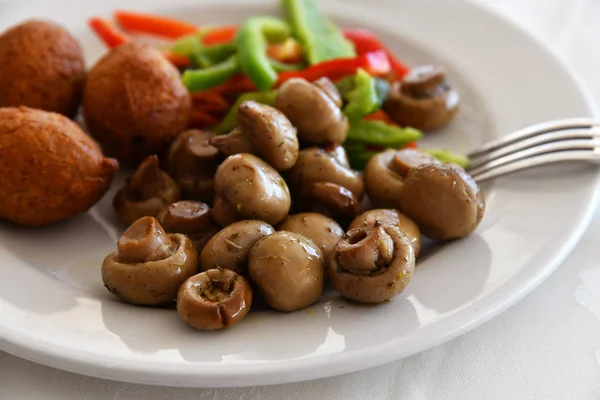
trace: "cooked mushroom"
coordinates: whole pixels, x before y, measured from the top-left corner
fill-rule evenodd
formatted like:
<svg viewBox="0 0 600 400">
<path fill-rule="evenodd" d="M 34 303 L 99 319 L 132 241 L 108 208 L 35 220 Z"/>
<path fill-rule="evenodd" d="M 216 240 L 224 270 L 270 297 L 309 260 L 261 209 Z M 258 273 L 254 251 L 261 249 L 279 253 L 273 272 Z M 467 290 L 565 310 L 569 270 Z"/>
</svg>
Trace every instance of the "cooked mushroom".
<svg viewBox="0 0 600 400">
<path fill-rule="evenodd" d="M 473 232 L 479 224 L 485 212 L 485 199 L 477 184 L 462 168 L 451 164 L 447 165 L 425 164 L 412 169 L 405 178 L 402 190 L 399 197 L 402 211 L 415 221 L 425 236 L 435 240 L 446 240 L 462 238 Z"/>
<path fill-rule="evenodd" d="M 439 161 L 433 157 L 425 153 L 410 149 L 397 150 L 389 149 L 374 156 L 369 160 L 364 169 L 364 180 L 369 199 L 376 207 L 401 209 L 399 199 L 399 195 L 402 189 L 404 178 L 410 169 L 422 164 L 439 164 Z"/>
<path fill-rule="evenodd" d="M 363 180 L 360 174 L 343 164 L 342 150 L 338 147 L 331 147 L 326 150 L 318 147 L 311 147 L 300 151 L 296 164 L 289 172 L 289 179 L 294 188 L 298 189 L 309 183 L 316 182 L 330 182 L 344 187 L 352 192 L 360 201 L 364 194 L 365 189 Z"/>
<path fill-rule="evenodd" d="M 323 77 L 311 83 L 324 92 L 334 103 L 338 107 L 342 107 L 343 103 L 341 95 L 334 83 L 327 77 Z"/>
<path fill-rule="evenodd" d="M 212 201 L 214 194 L 214 184 L 213 179 L 217 168 L 221 160 L 221 156 L 216 148 L 209 143 L 215 134 L 201 130 L 193 129 L 185 131 L 178 135 L 170 147 L 167 157 L 167 170 L 180 187 L 183 193 L 187 198 L 205 201 Z"/>
<path fill-rule="evenodd" d="M 246 101 L 240 104 L 237 115 L 238 127 L 228 134 L 214 137 L 210 143 L 227 156 L 240 153 L 250 153 L 258 155 L 275 169 L 281 171 L 289 170 L 295 163 L 298 156 L 299 147 L 296 129 L 282 112 L 270 106 L 252 101 Z"/>
<path fill-rule="evenodd" d="M 419 256 L 421 245 L 421 235 L 420 230 L 416 223 L 404 214 L 394 209 L 372 209 L 360 215 L 353 220 L 349 226 L 349 231 L 360 226 L 373 226 L 378 223 L 384 225 L 393 225 L 398 227 L 402 233 L 406 235 L 414 248 L 415 258 Z"/>
<path fill-rule="evenodd" d="M 152 217 L 143 217 L 132 224 L 123 234 L 117 242 L 117 251 L 110 254 L 104 259 L 101 270 L 103 282 L 108 290 L 123 301 L 136 305 L 158 306 L 167 304 L 175 300 L 180 286 L 188 278 L 197 273 L 198 255 L 190 240 L 183 234 L 167 234 L 157 220 Z"/>
<path fill-rule="evenodd" d="M 315 85 L 301 78 L 293 78 L 288 80 L 280 86 L 275 103 L 275 107 L 284 113 L 298 130 L 298 138 L 305 142 L 317 145 L 333 143 L 342 144 L 347 136 L 349 125 L 348 120 L 338 105 L 339 103 L 335 95 L 330 95 L 330 89 L 322 90 L 323 82 Z"/>
<path fill-rule="evenodd" d="M 251 220 L 247 220 L 234 223 L 224 228 L 211 238 L 204 248 L 200 256 L 200 268 L 205 271 L 216 268 L 222 268 L 232 270 L 242 274 L 246 274 L 248 267 L 248 258 L 250 250 L 255 243 L 262 238 L 271 234 L 275 231 L 272 226 L 261 221 Z"/>
<path fill-rule="evenodd" d="M 450 122 L 456 114 L 459 104 L 459 94 L 449 85 L 443 68 L 431 65 L 425 65 L 413 69 L 406 75 L 402 81 L 394 84 L 385 104 L 385 109 L 392 119 L 400 125 L 425 130 L 432 130 L 440 128 Z"/>
<path fill-rule="evenodd" d="M 113 200 L 113 206 L 117 215 L 122 222 L 126 224 L 131 224 L 140 218 L 147 216 L 155 217 L 159 212 L 170 204 L 181 199 L 181 192 L 178 186 L 169 175 L 159 168 L 159 161 L 157 156 L 153 155 L 146 158 L 139 166 L 134 174 L 116 194 Z"/>
<path fill-rule="evenodd" d="M 294 200 L 294 206 L 299 211 L 310 211 L 330 217 L 344 225 L 348 223 L 360 213 L 360 203 L 357 197 L 349 190 L 342 186 L 328 182 L 313 182 L 304 185 L 298 193 Z"/>
<path fill-rule="evenodd" d="M 168 233 L 177 233 L 186 234 L 190 239 L 194 245 L 199 255 L 208 241 L 219 231 L 219 227 L 213 220 L 209 206 L 204 203 L 186 200 L 174 203 L 160 212 L 157 217 L 158 220 Z"/>
<path fill-rule="evenodd" d="M 177 298 L 177 311 L 182 320 L 194 328 L 201 330 L 215 330 L 229 327 L 238 323 L 246 316 L 252 305 L 252 290 L 247 280 L 233 271 L 222 269 L 211 269 L 189 278 L 185 281 L 179 290 Z"/>
<path fill-rule="evenodd" d="M 328 259 L 328 275 L 336 290 L 345 298 L 362 303 L 379 303 L 390 300 L 404 290 L 409 282 L 415 267 L 415 256 L 413 247 L 406 236 L 396 226 L 378 224 L 366 226 L 362 225 L 347 232 L 338 243 Z"/>
<path fill-rule="evenodd" d="M 278 231 L 258 241 L 251 249 L 249 259 L 249 271 L 251 280 L 256 284 L 262 296 L 269 306 L 277 310 L 287 312 L 297 310 L 315 303 L 322 293 L 324 281 L 324 258 L 318 247 L 310 240 L 300 235 L 290 232 Z"/>
<path fill-rule="evenodd" d="M 289 190 L 283 178 L 269 165 L 254 155 L 244 153 L 230 156 L 218 167 L 215 177 L 215 199 L 213 207 L 213 218 L 222 226 L 226 226 L 237 220 L 250 219 L 262 220 L 269 224 L 274 225 L 283 220 L 288 214 L 291 203 Z"/>
<path fill-rule="evenodd" d="M 292 232 L 303 236 L 313 241 L 322 252 L 325 258 L 328 256 L 344 233 L 344 231 L 336 221 L 319 213 L 308 212 L 289 216 L 278 226 L 278 230 Z"/>
</svg>

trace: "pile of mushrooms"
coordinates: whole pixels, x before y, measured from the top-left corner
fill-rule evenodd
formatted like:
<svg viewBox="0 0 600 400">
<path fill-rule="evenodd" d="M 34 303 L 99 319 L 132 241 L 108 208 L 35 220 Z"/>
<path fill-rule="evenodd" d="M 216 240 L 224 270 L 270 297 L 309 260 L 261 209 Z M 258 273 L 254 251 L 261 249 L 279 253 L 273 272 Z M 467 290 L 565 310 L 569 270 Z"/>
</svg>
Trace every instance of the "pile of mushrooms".
<svg viewBox="0 0 600 400">
<path fill-rule="evenodd" d="M 113 204 L 120 221 L 130 225 L 117 243 L 117 251 L 107 256 L 102 265 L 102 277 L 108 290 L 123 301 L 137 305 L 156 306 L 175 305 L 182 320 L 198 330 L 213 330 L 234 326 L 248 314 L 256 295 L 273 309 L 286 313 L 307 307 L 318 301 L 328 283 L 349 301 L 374 304 L 388 301 L 402 292 L 411 279 L 421 248 L 421 234 L 435 240 L 459 239 L 473 233 L 483 216 L 485 205 L 483 194 L 467 173 L 456 165 L 445 165 L 428 155 L 415 150 L 390 150 L 379 153 L 370 160 L 362 173 L 351 168 L 342 145 L 348 133 L 348 121 L 341 110 L 341 98 L 332 82 L 324 78 L 312 83 L 302 79 L 290 79 L 279 88 L 274 107 L 250 101 L 241 104 L 237 116 L 238 126 L 229 133 L 221 136 L 198 130 L 185 131 L 174 140 L 161 165 L 157 156 L 147 158 L 117 194 Z M 418 100 L 438 107 L 443 96 L 450 97 L 438 70 L 417 71 L 403 82 L 399 96 L 410 96 L 410 101 L 393 97 L 388 107 L 399 101 L 414 106 Z"/>
</svg>

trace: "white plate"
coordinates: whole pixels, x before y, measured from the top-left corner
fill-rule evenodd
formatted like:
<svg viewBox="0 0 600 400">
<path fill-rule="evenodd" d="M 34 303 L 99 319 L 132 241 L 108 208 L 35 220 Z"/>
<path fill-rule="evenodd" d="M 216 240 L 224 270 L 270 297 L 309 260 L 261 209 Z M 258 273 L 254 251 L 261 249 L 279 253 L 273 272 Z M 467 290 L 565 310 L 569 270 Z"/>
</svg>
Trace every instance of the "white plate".
<svg viewBox="0 0 600 400">
<path fill-rule="evenodd" d="M 506 178 L 486 187 L 488 211 L 476 235 L 431 251 L 421 259 L 415 276 L 405 293 L 388 304 L 375 307 L 351 306 L 332 294 L 307 310 L 289 314 L 262 312 L 252 314 L 237 327 L 223 332 L 203 333 L 186 328 L 173 311 L 137 308 L 118 303 L 102 286 L 99 271 L 102 257 L 113 250 L 120 230 L 110 209 L 110 194 L 92 212 L 56 227 L 38 230 L 0 226 L 0 345 L 2 349 L 37 362 L 80 373 L 117 380 L 176 386 L 233 386 L 281 383 L 329 376 L 385 363 L 426 349 L 470 330 L 513 304 L 540 283 L 568 255 L 589 222 L 598 184 L 598 170 L 588 165 L 565 165 Z M 320 1 L 325 11 L 347 26 L 362 26 L 376 31 L 398 56 L 412 65 L 436 60 L 447 66 L 452 80 L 462 94 L 465 104 L 458 120 L 444 133 L 429 136 L 428 140 L 462 151 L 475 147 L 498 132 L 505 133 L 526 125 L 558 117 L 585 116 L 595 113 L 593 105 L 571 72 L 541 45 L 502 18 L 461 0 L 373 1 Z M 71 1 L 7 4 L 0 17 L 1 28 L 29 16 L 52 17 L 64 23 L 80 37 L 91 62 L 104 50 L 83 24 L 90 14 L 108 14 L 111 9 L 126 7 L 169 14 L 201 23 L 233 23 L 252 13 L 277 13 L 277 2 L 220 0 L 218 6 L 206 1 L 172 1 L 168 7 L 157 1 Z"/>
</svg>

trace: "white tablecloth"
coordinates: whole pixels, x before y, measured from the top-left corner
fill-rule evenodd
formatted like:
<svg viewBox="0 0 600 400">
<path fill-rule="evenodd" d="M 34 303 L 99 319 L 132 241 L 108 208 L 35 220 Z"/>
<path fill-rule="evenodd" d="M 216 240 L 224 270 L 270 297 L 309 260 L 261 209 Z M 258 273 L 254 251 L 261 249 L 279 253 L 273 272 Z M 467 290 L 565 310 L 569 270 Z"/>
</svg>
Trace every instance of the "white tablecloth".
<svg viewBox="0 0 600 400">
<path fill-rule="evenodd" d="M 267 387 L 236 389 L 177 389 L 145 386 L 106 381 L 63 372 L 28 362 L 0 352 L 0 400 L 188 400 L 243 399 L 248 400 L 341 399 L 481 400 L 532 399 L 557 400 L 600 399 L 600 245 L 600 211 L 587 233 L 567 262 L 530 296 L 497 318 L 470 333 L 428 351 L 388 365 L 338 377 L 303 383 Z M 600 0 L 478 0 L 507 14 L 547 42 L 569 61 L 586 81 L 600 105 Z"/>
</svg>

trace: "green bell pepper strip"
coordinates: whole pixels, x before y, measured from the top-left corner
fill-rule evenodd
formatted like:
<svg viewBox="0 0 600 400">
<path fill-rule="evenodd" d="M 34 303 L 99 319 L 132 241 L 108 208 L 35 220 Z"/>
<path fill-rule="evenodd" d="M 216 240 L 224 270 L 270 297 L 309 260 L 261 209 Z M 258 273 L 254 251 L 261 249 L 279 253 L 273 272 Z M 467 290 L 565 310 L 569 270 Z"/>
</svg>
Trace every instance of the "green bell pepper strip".
<svg viewBox="0 0 600 400">
<path fill-rule="evenodd" d="M 268 44 L 266 35 L 267 31 L 271 37 L 275 36 L 279 39 L 284 39 L 289 36 L 290 32 L 288 24 L 281 20 L 276 18 L 266 17 L 249 17 L 238 30 L 235 37 L 235 44 L 238 50 L 239 61 L 242 70 L 260 91 L 267 91 L 271 89 L 277 80 L 278 77 L 277 72 L 271 64 L 269 58 L 266 53 Z"/>
<path fill-rule="evenodd" d="M 281 62 L 272 58 L 268 58 L 272 66 L 275 70 L 276 72 L 299 71 L 303 70 L 306 66 L 302 63 L 290 64 Z"/>
<path fill-rule="evenodd" d="M 379 146 L 387 148 L 396 148 L 407 145 L 407 144 L 418 140 L 424 135 L 421 131 L 410 127 L 402 128 L 384 123 L 385 122 L 374 120 L 353 120 L 350 124 L 350 128 L 348 134 L 348 139 L 366 144 Z"/>
<path fill-rule="evenodd" d="M 198 51 L 190 55 L 191 60 L 196 67 L 203 68 L 207 68 L 216 64 L 223 62 L 236 53 L 236 47 L 232 44 L 219 44 L 221 45 L 216 45 L 205 47 Z"/>
<path fill-rule="evenodd" d="M 240 95 L 219 124 L 210 128 L 210 130 L 218 134 L 222 134 L 230 132 L 237 124 L 237 112 L 241 104 L 245 101 L 253 100 L 259 103 L 273 106 L 275 102 L 277 91 L 270 91 L 266 92 L 250 92 Z"/>
<path fill-rule="evenodd" d="M 453 163 L 458 165 L 465 169 L 469 168 L 470 164 L 469 158 L 463 155 L 457 154 L 450 151 L 446 149 L 435 149 L 419 149 L 426 153 L 431 155 L 443 163 Z"/>
<path fill-rule="evenodd" d="M 332 23 L 325 15 L 321 13 L 315 0 L 281 0 L 286 11 L 287 17 L 295 37 L 302 45 L 306 58 L 311 65 L 329 60 L 341 58 L 354 58 L 356 55 L 353 44 L 346 39 L 339 28 Z"/>
<path fill-rule="evenodd" d="M 336 82 L 336 86 L 342 97 L 346 102 L 349 100 L 349 96 L 352 91 L 356 88 L 356 77 L 357 76 L 353 75 L 340 80 Z M 380 99 L 382 104 L 386 101 L 388 97 L 391 90 L 391 84 L 387 80 L 373 77 L 375 80 L 375 87 L 377 94 Z"/>
<path fill-rule="evenodd" d="M 352 168 L 358 170 L 362 170 L 370 159 L 370 158 L 379 153 L 376 151 L 367 149 L 362 143 L 350 140 L 344 141 L 343 147 L 345 148 L 348 159 Z"/>
<path fill-rule="evenodd" d="M 375 79 L 362 69 L 359 69 L 354 78 L 355 85 L 354 89 L 347 94 L 348 103 L 343 110 L 346 115 L 350 119 L 360 119 L 365 116 L 374 112 L 381 107 L 382 102 L 377 92 Z"/>
<path fill-rule="evenodd" d="M 237 56 L 233 55 L 225 61 L 208 68 L 192 70 L 186 70 L 183 75 L 183 82 L 190 92 L 195 92 L 209 89 L 220 84 L 225 82 L 238 72 L 239 72 L 239 64 Z"/>
<path fill-rule="evenodd" d="M 189 57 L 196 53 L 201 51 L 204 49 L 204 45 L 202 43 L 202 38 L 206 31 L 201 30 L 196 33 L 189 35 L 187 35 L 177 40 L 171 47 L 171 52 L 175 54 Z"/>
</svg>

